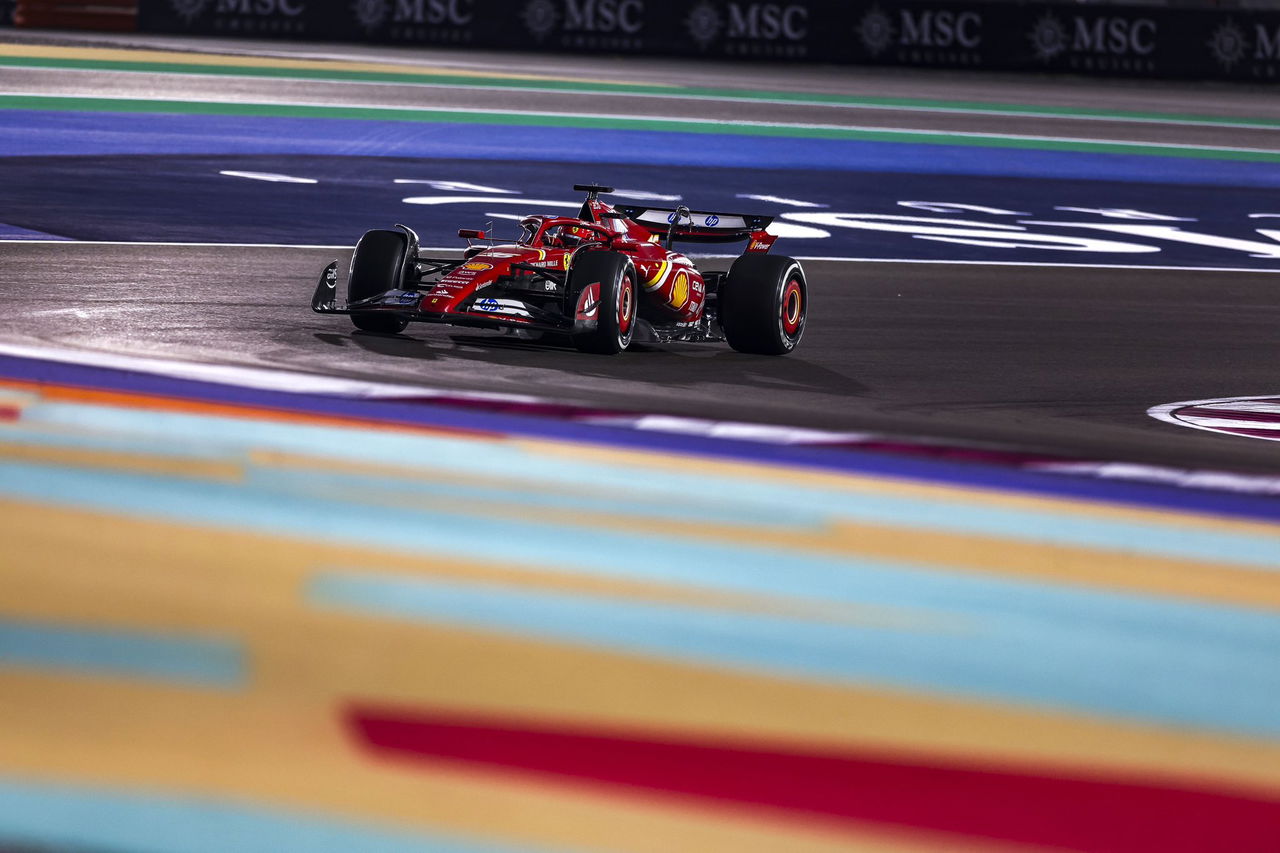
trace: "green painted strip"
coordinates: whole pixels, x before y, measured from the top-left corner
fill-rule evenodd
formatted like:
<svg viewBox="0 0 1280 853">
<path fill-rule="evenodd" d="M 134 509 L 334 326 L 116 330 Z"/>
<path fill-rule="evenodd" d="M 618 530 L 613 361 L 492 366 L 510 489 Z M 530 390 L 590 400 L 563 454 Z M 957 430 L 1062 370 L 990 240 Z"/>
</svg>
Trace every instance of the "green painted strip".
<svg viewBox="0 0 1280 853">
<path fill-rule="evenodd" d="M 1193 159 L 1214 159 L 1280 163 L 1280 151 L 1165 146 L 1131 142 L 1021 137 L 992 134 L 968 134 L 926 131 L 783 124 L 747 124 L 666 118 L 468 110 L 249 103 L 30 95 L 0 95 L 0 109 L 251 116 L 481 124 L 598 129 L 612 129 L 728 135 L 916 143 L 921 144 L 1148 155 Z"/>
<path fill-rule="evenodd" d="M 410 73 L 263 66 L 237 66 L 42 57 L 0 57 L 0 67 L 35 67 L 173 74 L 234 76 L 274 79 L 330 80 L 444 87 L 478 87 L 525 91 L 545 91 L 661 97 L 683 99 L 725 99 L 780 103 L 1032 117 L 1054 117 L 1144 123 L 1162 123 L 1248 129 L 1280 129 L 1280 119 L 1226 117 L 1176 113 L 1124 111 L 1055 106 L 933 99 L 901 98 L 723 88 L 709 88 L 587 81 L 514 79 L 494 76 Z"/>
</svg>

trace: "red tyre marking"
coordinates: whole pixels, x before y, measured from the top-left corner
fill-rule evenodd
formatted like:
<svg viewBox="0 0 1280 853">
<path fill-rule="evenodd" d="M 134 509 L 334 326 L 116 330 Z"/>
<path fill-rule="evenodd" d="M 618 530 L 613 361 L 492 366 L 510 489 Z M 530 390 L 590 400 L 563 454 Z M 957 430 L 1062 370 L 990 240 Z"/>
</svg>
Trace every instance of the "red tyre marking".
<svg viewBox="0 0 1280 853">
<path fill-rule="evenodd" d="M 784 289 L 781 307 L 781 315 L 783 330 L 789 336 L 795 335 L 799 329 L 804 316 L 803 291 L 797 279 L 790 279 Z"/>
</svg>

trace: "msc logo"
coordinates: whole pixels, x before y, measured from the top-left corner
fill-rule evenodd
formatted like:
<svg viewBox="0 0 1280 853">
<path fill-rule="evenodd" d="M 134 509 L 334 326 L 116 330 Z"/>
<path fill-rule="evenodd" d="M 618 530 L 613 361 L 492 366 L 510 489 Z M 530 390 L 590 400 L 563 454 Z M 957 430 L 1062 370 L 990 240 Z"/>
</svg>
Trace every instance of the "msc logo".
<svg viewBox="0 0 1280 853">
<path fill-rule="evenodd" d="M 214 29 L 239 34 L 277 33 L 300 34 L 306 31 L 306 0 L 169 0 L 170 7 L 189 27 L 211 7 L 213 15 L 211 23 Z"/>
<path fill-rule="evenodd" d="M 381 28 L 388 18 L 395 24 L 439 26 L 443 25 L 466 26 L 473 20 L 472 0 L 394 0 L 394 10 L 391 0 L 355 0 L 351 7 L 358 21 L 367 32 L 373 32 Z"/>
<path fill-rule="evenodd" d="M 776 39 L 781 38 L 792 41 L 799 41 L 806 37 L 809 11 L 806 7 L 795 4 L 784 5 L 772 3 L 739 4 L 730 2 L 728 6 L 729 15 L 728 38 L 756 39 Z"/>
<path fill-rule="evenodd" d="M 522 17 L 529 31 L 539 39 L 543 38 L 559 26 L 566 32 L 634 35 L 643 28 L 644 0 L 560 0 L 559 5 L 553 0 L 530 0 L 523 9 Z"/>
<path fill-rule="evenodd" d="M 705 49 L 723 34 L 725 38 L 738 40 L 801 41 L 807 38 L 809 11 L 804 5 L 763 2 L 749 3 L 729 2 L 726 6 L 727 17 L 711 2 L 704 0 L 693 7 L 685 20 L 685 26 L 691 37 L 699 46 Z"/>
<path fill-rule="evenodd" d="M 1229 71 L 1237 64 L 1246 59 L 1268 63 L 1280 60 L 1280 25 L 1270 31 L 1263 23 L 1255 23 L 1252 50 L 1248 36 L 1232 19 L 1217 28 L 1207 44 L 1214 57 L 1225 70 Z"/>
<path fill-rule="evenodd" d="M 305 0 L 217 0 L 215 13 L 245 16 L 272 16 L 278 14 L 290 17 L 295 17 L 302 14 L 305 9 Z"/>
<path fill-rule="evenodd" d="M 949 10 L 913 12 L 903 8 L 901 18 L 901 30 L 900 45 L 908 46 L 977 48 L 981 43 L 981 17 L 977 12 L 969 11 L 957 12 Z"/>
<path fill-rule="evenodd" d="M 1115 55 L 1149 55 L 1155 50 L 1156 23 L 1150 18 L 1131 19 L 1120 17 L 1099 17 L 1088 23 L 1081 16 L 1076 16 L 1073 46 L 1076 51 Z"/>
<path fill-rule="evenodd" d="M 1103 15 L 1091 18 L 1081 15 L 1071 16 L 1072 26 L 1067 28 L 1053 13 L 1047 13 L 1036 21 L 1028 35 L 1039 60 L 1046 62 L 1065 52 L 1119 57 L 1124 56 L 1144 57 L 1154 53 L 1156 46 L 1157 25 L 1153 19 Z"/>
<path fill-rule="evenodd" d="M 207 4 L 208 0 L 170 0 L 170 4 L 176 14 L 183 19 L 189 24 L 202 12 Z"/>
<path fill-rule="evenodd" d="M 723 18 L 713 4 L 704 0 L 693 7 L 685 21 L 686 29 L 691 37 L 700 48 L 705 49 L 718 38 L 724 24 Z"/>
<path fill-rule="evenodd" d="M 947 9 L 914 11 L 908 8 L 899 9 L 899 17 L 896 27 L 892 18 L 878 7 L 873 7 L 860 19 L 856 31 L 863 46 L 871 56 L 877 56 L 892 46 L 908 48 L 955 48 L 974 50 L 982 45 L 982 15 L 975 11 L 960 11 Z"/>
</svg>

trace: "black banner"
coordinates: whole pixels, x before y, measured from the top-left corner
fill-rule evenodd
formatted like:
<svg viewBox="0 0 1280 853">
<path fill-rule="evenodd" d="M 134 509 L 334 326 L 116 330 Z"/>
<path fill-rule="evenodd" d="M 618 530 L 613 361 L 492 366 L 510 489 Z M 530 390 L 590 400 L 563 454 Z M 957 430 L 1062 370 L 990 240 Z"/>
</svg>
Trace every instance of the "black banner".
<svg viewBox="0 0 1280 853">
<path fill-rule="evenodd" d="M 1280 12 L 1061 4 L 1027 4 L 902 0 L 797 0 L 793 2 L 738 0 L 265 0 L 140 0 L 140 31 L 555 51 L 775 60 L 801 60 L 849 64 L 1058 72 L 1125 76 L 1270 81 L 1280 78 Z"/>
<path fill-rule="evenodd" d="M 13 23 L 13 16 L 15 0 L 0 0 L 0 26 L 11 26 Z"/>
</svg>

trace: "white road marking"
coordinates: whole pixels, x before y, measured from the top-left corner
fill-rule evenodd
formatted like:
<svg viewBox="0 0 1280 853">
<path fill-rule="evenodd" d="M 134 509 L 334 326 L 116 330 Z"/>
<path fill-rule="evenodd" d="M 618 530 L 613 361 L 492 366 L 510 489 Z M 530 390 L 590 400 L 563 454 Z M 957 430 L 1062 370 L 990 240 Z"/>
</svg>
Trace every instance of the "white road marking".
<svg viewBox="0 0 1280 853">
<path fill-rule="evenodd" d="M 775 221 L 766 228 L 766 232 L 780 238 L 807 239 L 822 239 L 832 237 L 831 232 L 819 228 L 791 223 Z"/>
<path fill-rule="evenodd" d="M 435 190 L 447 192 L 477 192 L 504 195 L 517 195 L 518 191 L 497 188 L 465 182 L 455 181 L 424 179 L 403 179 L 399 178 L 394 180 L 394 184 L 423 184 L 431 186 Z"/>
<path fill-rule="evenodd" d="M 642 190 L 614 189 L 610 194 L 619 197 L 642 201 L 655 201 L 672 202 L 682 200 L 682 195 L 671 195 L 651 192 Z"/>
<path fill-rule="evenodd" d="M 1232 273 L 1279 274 L 1280 269 L 1198 266 L 1009 261 L 822 256 L 794 256 L 797 260 L 819 262 L 994 266 L 1045 268 L 1112 269 Z M 218 248 L 259 248 L 353 250 L 355 245 L 248 243 L 121 241 L 37 240 L 0 239 L 0 244 L 72 246 L 116 246 Z M 422 252 L 461 252 L 465 247 L 454 245 L 439 247 L 420 246 Z M 694 257 L 710 259 L 740 258 L 740 254 L 709 254 L 697 253 Z"/>
<path fill-rule="evenodd" d="M 576 209 L 581 207 L 581 202 L 569 202 L 519 198 L 493 198 L 485 196 L 416 196 L 402 199 L 402 203 L 421 205 L 439 205 L 468 203 L 521 205 L 533 208 L 551 206 L 572 208 Z"/>
<path fill-rule="evenodd" d="M 319 180 L 274 173 L 243 171 L 223 170 L 218 173 L 225 176 L 277 183 L 308 184 L 317 184 Z"/>
<path fill-rule="evenodd" d="M 771 195 L 745 194 L 736 194 L 737 198 L 760 201 L 769 203 L 806 208 L 825 208 L 831 206 L 829 205 Z"/>
<path fill-rule="evenodd" d="M 1053 462 L 1029 464 L 1026 469 L 1050 473 L 1084 475 L 1102 479 L 1152 483 L 1199 489 L 1258 495 L 1280 495 L 1280 477 L 1265 475 L 1252 475 L 1210 470 L 1186 469 L 1118 462 Z"/>
</svg>

